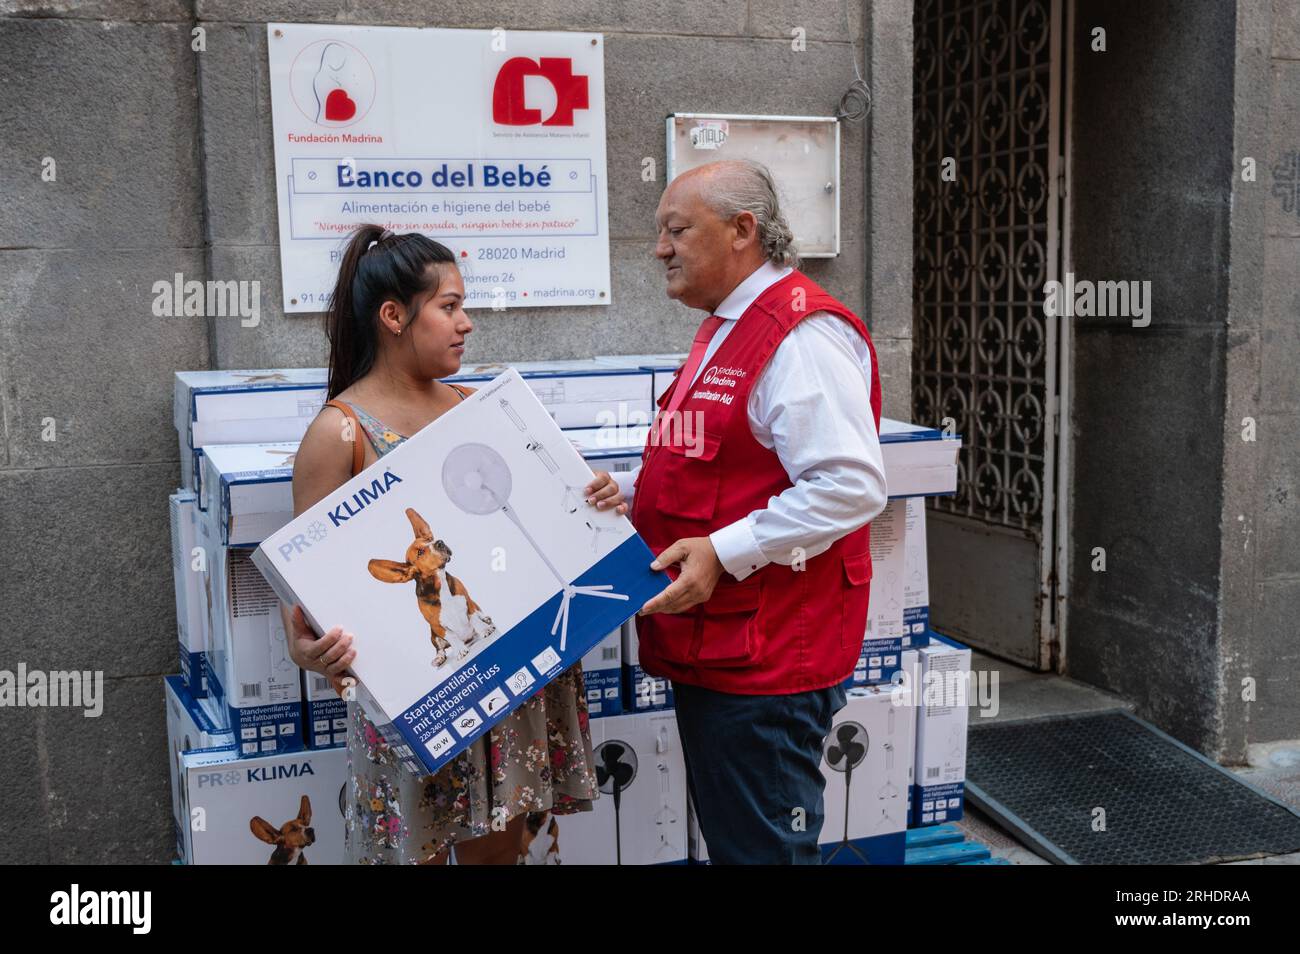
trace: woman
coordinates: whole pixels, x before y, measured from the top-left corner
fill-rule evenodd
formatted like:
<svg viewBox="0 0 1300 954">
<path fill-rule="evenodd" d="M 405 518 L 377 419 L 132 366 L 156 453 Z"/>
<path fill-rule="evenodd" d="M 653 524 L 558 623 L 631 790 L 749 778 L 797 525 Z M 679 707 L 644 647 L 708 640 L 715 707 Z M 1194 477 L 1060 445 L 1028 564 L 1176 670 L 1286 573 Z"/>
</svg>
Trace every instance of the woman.
<svg viewBox="0 0 1300 954">
<path fill-rule="evenodd" d="M 472 324 L 464 309 L 464 285 L 452 251 L 421 234 L 398 234 L 367 224 L 350 236 L 326 318 L 330 348 L 329 401 L 306 432 L 295 461 L 293 484 L 295 515 L 308 508 L 473 392 L 438 380 L 457 373 Z M 417 778 L 401 767 L 355 701 L 348 701 L 350 787 L 346 816 L 347 858 L 356 863 L 445 863 L 453 843 L 458 864 L 513 863 L 521 856 L 527 813 L 587 811 L 597 792 L 581 668 L 575 664 L 436 774 Z M 305 669 L 324 674 L 340 692 L 356 655 L 352 634 L 335 627 L 321 637 L 311 631 L 299 606 L 287 616 L 293 662 Z M 585 489 L 588 505 L 623 513 L 628 509 L 609 474 L 600 471 Z"/>
</svg>

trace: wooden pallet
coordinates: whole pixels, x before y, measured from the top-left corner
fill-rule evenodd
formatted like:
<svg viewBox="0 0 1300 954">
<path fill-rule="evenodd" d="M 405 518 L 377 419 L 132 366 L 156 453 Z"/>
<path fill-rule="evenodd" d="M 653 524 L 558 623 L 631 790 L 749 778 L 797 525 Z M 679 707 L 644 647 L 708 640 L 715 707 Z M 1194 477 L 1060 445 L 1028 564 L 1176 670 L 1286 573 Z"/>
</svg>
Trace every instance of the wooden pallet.
<svg viewBox="0 0 1300 954">
<path fill-rule="evenodd" d="M 906 834 L 905 865 L 1010 865 L 1010 861 L 1004 858 L 993 858 L 987 846 L 967 839 L 965 833 L 955 825 L 944 824 L 908 830 Z"/>
</svg>

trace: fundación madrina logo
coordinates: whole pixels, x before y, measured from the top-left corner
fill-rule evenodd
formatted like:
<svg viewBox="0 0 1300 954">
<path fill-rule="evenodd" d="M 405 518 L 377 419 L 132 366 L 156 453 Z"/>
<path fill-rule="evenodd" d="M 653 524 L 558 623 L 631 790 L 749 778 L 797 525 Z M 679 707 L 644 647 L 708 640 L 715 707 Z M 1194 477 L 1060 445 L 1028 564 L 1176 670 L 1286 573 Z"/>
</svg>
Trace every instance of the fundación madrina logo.
<svg viewBox="0 0 1300 954">
<path fill-rule="evenodd" d="M 377 83 L 375 73 L 368 59 L 357 47 L 341 40 L 321 39 L 308 44 L 296 56 L 290 68 L 290 94 L 299 111 L 311 122 L 324 127 L 337 128 L 349 126 L 365 118 L 375 100 Z"/>
</svg>

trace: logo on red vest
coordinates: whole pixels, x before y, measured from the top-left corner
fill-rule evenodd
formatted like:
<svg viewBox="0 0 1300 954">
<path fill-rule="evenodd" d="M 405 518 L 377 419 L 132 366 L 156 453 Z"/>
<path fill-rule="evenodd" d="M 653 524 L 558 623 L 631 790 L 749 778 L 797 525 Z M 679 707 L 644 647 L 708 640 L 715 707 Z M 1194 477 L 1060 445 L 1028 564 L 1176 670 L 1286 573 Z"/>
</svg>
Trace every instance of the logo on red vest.
<svg viewBox="0 0 1300 954">
<path fill-rule="evenodd" d="M 525 57 L 513 57 L 504 63 L 497 74 L 492 96 L 493 121 L 499 125 L 520 126 L 539 124 L 549 126 L 574 126 L 574 110 L 589 109 L 588 76 L 574 74 L 572 57 L 542 57 L 536 60 Z M 525 77 L 540 76 L 548 80 L 555 90 L 556 104 L 554 112 L 546 119 L 542 118 L 541 110 L 527 107 L 525 92 Z"/>
<path fill-rule="evenodd" d="M 746 377 L 746 372 L 743 368 L 719 367 L 715 365 L 709 367 L 701 377 L 701 384 L 712 385 L 720 387 L 735 388 L 738 378 Z"/>
</svg>

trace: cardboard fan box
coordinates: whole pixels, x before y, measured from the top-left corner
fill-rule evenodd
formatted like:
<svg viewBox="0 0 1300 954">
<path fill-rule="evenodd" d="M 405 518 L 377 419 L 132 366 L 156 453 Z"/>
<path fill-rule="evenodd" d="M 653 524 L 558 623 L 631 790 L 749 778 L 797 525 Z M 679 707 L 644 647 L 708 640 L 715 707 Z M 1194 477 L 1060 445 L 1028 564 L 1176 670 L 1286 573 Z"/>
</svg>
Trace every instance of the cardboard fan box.
<svg viewBox="0 0 1300 954">
<path fill-rule="evenodd" d="M 254 561 L 284 601 L 301 604 L 310 622 L 322 633 L 337 625 L 355 634 L 357 698 L 410 771 L 435 772 L 568 668 L 668 584 L 668 575 L 650 571 L 653 555 L 625 517 L 587 505 L 583 491 L 593 474 L 517 371 L 502 374 L 267 539 L 254 554 Z"/>
</svg>

